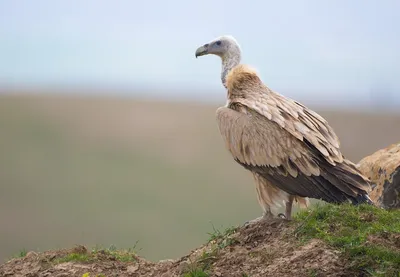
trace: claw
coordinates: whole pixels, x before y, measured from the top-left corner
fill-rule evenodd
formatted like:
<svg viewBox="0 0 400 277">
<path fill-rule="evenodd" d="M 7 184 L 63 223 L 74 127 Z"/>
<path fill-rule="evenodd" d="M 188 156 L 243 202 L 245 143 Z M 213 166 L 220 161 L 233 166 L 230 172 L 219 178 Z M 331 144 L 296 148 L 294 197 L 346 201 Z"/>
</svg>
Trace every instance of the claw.
<svg viewBox="0 0 400 277">
<path fill-rule="evenodd" d="M 257 223 L 262 221 L 267 220 L 267 218 L 263 216 L 261 217 L 259 217 L 255 219 L 247 221 L 244 223 L 244 226 L 248 226 L 252 224 Z"/>
</svg>

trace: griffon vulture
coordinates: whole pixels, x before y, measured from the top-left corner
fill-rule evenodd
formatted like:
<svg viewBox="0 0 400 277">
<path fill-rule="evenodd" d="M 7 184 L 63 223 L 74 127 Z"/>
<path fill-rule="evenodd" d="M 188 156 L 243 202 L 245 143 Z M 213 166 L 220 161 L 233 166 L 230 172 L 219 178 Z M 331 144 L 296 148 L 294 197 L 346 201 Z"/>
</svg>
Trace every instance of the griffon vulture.
<svg viewBox="0 0 400 277">
<path fill-rule="evenodd" d="M 365 202 L 372 204 L 368 194 L 370 190 L 370 182 L 357 169 L 353 163 L 345 159 L 339 148 L 339 139 L 326 120 L 312 110 L 301 104 L 269 89 L 251 67 L 241 64 L 241 50 L 235 39 L 230 36 L 222 36 L 198 48 L 195 53 L 195 57 L 211 54 L 219 56 L 222 61 L 221 81 L 227 90 L 227 102 L 226 106 L 218 108 L 216 114 L 219 129 L 224 142 L 236 162 L 253 173 L 259 202 L 263 210 L 263 216 L 255 220 L 268 219 L 274 217 L 270 209 L 283 200 L 286 204 L 285 218 L 290 219 L 293 201 L 297 200 L 300 205 L 307 205 L 307 198 L 321 199 L 327 202 L 338 203 L 350 201 L 354 204 Z"/>
</svg>

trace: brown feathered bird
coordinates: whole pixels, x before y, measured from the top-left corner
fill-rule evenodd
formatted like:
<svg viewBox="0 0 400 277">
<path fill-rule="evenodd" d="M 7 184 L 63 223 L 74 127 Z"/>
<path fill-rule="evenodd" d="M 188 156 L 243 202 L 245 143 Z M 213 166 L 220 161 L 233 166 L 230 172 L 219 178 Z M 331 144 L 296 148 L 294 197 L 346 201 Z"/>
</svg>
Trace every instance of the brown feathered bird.
<svg viewBox="0 0 400 277">
<path fill-rule="evenodd" d="M 294 200 L 303 205 L 307 205 L 307 198 L 314 198 L 333 203 L 339 203 L 350 201 L 354 204 L 366 202 L 372 204 L 368 194 L 370 190 L 370 182 L 357 169 L 353 163 L 345 159 L 339 148 L 339 139 L 326 120 L 312 110 L 297 102 L 273 91 L 266 86 L 254 70 L 248 66 L 240 64 L 241 58 L 241 50 L 235 39 L 230 36 L 222 36 L 198 48 L 196 52 L 196 57 L 210 54 L 218 55 L 222 61 L 221 81 L 227 90 L 227 105 L 219 108 L 216 113 L 220 132 L 227 148 L 238 163 L 253 173 L 255 180 L 259 203 L 263 209 L 263 216 L 256 220 L 272 218 L 271 208 L 283 200 L 286 204 L 285 218 L 290 219 L 292 206 Z"/>
</svg>

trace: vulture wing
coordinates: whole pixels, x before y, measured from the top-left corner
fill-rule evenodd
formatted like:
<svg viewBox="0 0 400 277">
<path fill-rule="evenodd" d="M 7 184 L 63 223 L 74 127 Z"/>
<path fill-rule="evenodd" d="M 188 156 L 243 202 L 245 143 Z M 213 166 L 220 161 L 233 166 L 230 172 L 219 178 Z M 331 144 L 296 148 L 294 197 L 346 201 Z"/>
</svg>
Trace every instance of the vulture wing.
<svg viewBox="0 0 400 277">
<path fill-rule="evenodd" d="M 227 107 L 222 107 L 217 110 L 217 119 L 221 135 L 228 149 L 236 161 L 249 170 L 265 178 L 289 194 L 320 199 L 330 202 L 340 203 L 349 199 L 354 203 L 368 201 L 369 181 L 363 177 L 352 163 L 344 159 L 339 150 L 339 142 L 333 131 L 322 117 L 298 103 L 270 91 L 265 87 L 266 91 L 257 99 L 249 97 L 238 97 L 233 99 L 231 90 L 231 99 Z M 243 91 L 242 96 L 247 95 Z"/>
</svg>

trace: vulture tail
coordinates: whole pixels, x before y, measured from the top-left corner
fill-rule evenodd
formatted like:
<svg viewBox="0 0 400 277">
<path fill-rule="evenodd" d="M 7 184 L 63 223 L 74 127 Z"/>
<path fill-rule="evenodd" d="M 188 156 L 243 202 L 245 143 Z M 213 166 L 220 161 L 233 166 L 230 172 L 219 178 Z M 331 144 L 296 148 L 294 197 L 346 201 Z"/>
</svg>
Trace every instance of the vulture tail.
<svg viewBox="0 0 400 277">
<path fill-rule="evenodd" d="M 371 199 L 370 198 L 368 194 L 361 194 L 363 195 L 359 195 L 355 198 L 352 198 L 352 203 L 355 205 L 364 204 L 364 203 L 372 205 L 375 205 Z"/>
</svg>

